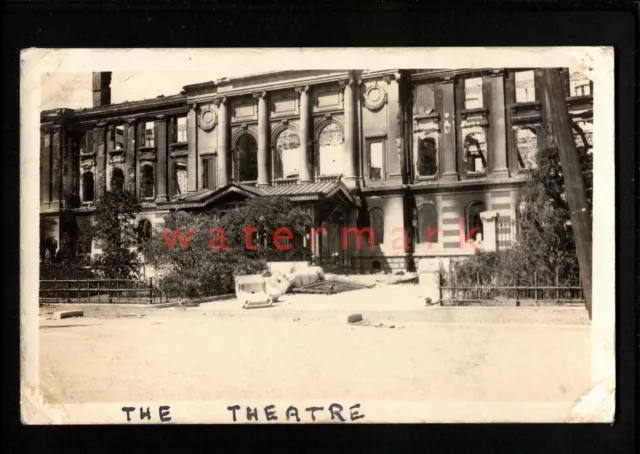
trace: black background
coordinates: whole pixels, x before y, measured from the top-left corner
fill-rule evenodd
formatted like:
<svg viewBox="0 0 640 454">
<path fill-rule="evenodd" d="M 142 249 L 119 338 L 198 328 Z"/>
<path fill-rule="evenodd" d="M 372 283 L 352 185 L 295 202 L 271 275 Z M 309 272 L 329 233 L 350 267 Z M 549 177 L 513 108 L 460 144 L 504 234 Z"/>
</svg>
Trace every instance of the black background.
<svg viewBox="0 0 640 454">
<path fill-rule="evenodd" d="M 311 4 L 288 2 L 239 5 L 184 0 L 124 2 L 6 2 L 3 15 L 3 122 L 2 177 L 3 345 L 3 446 L 10 452 L 249 452 L 316 452 L 455 452 L 560 453 L 571 452 L 600 453 L 635 452 L 638 420 L 638 321 L 639 247 L 636 236 L 638 232 L 638 90 L 638 4 L 630 3 L 583 2 L 473 3 L 450 1 L 431 3 L 370 2 L 361 4 L 318 2 Z M 28 47 L 137 47 L 256 47 L 469 46 L 614 46 L 616 51 L 616 218 L 617 371 L 616 424 L 373 425 L 334 425 L 100 426 L 50 427 L 20 426 L 19 409 L 19 50 Z"/>
</svg>

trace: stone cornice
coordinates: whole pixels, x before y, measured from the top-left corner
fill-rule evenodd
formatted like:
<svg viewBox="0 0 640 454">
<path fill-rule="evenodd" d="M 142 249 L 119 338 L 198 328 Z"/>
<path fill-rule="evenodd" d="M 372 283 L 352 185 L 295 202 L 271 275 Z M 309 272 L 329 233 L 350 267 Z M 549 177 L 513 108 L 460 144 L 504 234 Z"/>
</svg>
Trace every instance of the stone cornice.
<svg viewBox="0 0 640 454">
<path fill-rule="evenodd" d="M 263 91 L 270 92 L 280 91 L 290 89 L 294 90 L 298 87 L 308 85 L 312 90 L 314 86 L 330 83 L 336 83 L 349 77 L 353 77 L 350 71 L 344 71 L 319 75 L 312 75 L 305 77 L 295 78 L 295 71 L 282 71 L 283 74 L 291 73 L 294 76 L 289 79 L 266 83 L 259 83 L 244 87 L 232 88 L 232 82 L 236 80 L 241 80 L 258 79 L 265 76 L 273 75 L 273 73 L 267 73 L 263 75 L 249 76 L 221 82 L 217 84 L 217 91 L 205 94 L 195 95 L 189 96 L 188 101 L 202 103 L 209 102 L 213 102 L 223 96 L 227 98 L 244 96 Z"/>
</svg>

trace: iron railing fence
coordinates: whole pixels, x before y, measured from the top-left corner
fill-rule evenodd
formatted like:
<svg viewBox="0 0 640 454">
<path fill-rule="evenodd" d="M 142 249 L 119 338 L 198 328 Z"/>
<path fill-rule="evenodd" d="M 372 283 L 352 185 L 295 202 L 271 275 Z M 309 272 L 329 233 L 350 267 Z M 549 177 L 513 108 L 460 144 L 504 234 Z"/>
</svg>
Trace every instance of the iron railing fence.
<svg viewBox="0 0 640 454">
<path fill-rule="evenodd" d="M 41 303 L 83 303 L 106 304 L 157 304 L 169 302 L 179 299 L 179 295 L 172 295 L 162 291 L 155 285 L 152 278 L 143 280 L 113 279 L 85 279 L 63 280 L 40 280 L 39 299 Z"/>
<path fill-rule="evenodd" d="M 534 273 L 533 284 L 521 284 L 516 281 L 514 285 L 500 285 L 493 283 L 481 282 L 478 274 L 475 285 L 468 283 L 460 284 L 456 282 L 454 276 L 454 283 L 440 286 L 440 305 L 500 305 L 533 306 L 551 305 L 564 306 L 581 306 L 585 304 L 585 299 L 582 285 L 578 283 L 566 285 L 560 285 L 557 276 L 555 284 L 547 285 L 539 283 L 536 273 Z"/>
</svg>

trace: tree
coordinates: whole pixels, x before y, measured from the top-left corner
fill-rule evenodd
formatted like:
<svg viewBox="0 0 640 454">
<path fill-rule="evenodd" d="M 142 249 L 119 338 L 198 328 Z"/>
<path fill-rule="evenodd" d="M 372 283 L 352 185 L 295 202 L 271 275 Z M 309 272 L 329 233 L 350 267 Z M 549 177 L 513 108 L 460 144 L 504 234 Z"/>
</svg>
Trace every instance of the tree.
<svg viewBox="0 0 640 454">
<path fill-rule="evenodd" d="M 93 238 L 99 241 L 104 245 L 102 253 L 94 261 L 93 265 L 103 276 L 113 279 L 133 279 L 139 277 L 139 269 L 141 262 L 138 253 L 138 238 L 135 217 L 140 208 L 134 196 L 128 192 L 120 190 L 105 192 L 103 196 L 95 205 L 95 223 L 93 227 Z"/>
<path fill-rule="evenodd" d="M 159 284 L 163 291 L 187 297 L 207 296 L 234 292 L 235 276 L 258 273 L 266 270 L 266 260 L 293 260 L 306 254 L 303 247 L 282 251 L 273 244 L 273 233 L 280 227 L 290 228 L 294 235 L 300 236 L 308 233 L 312 220 L 310 215 L 284 198 L 270 198 L 265 197 L 251 200 L 238 210 L 228 213 L 219 221 L 206 214 L 191 214 L 180 211 L 165 216 L 164 230 L 153 232 L 151 239 L 143 244 L 142 249 L 146 262 L 160 271 L 161 276 Z M 251 243 L 260 245 L 257 250 L 247 249 L 244 230 L 247 225 L 257 229 Z"/>
<path fill-rule="evenodd" d="M 309 233 L 310 229 L 313 225 L 313 219 L 310 214 L 284 197 L 258 197 L 260 198 L 249 199 L 246 204 L 239 209 L 227 214 L 222 218 L 221 223 L 231 247 L 238 248 L 240 252 L 248 257 L 271 261 L 297 260 L 307 260 L 310 256 L 310 250 L 294 242 L 293 246 L 289 249 L 281 249 L 275 244 L 273 236 L 277 229 L 284 228 L 290 230 L 294 238 L 300 239 Z M 244 229 L 248 226 L 256 229 L 252 243 L 260 245 L 257 250 L 246 249 L 246 235 Z M 283 235 L 286 231 L 281 230 L 278 236 Z M 281 246 L 284 241 L 280 241 Z"/>
<path fill-rule="evenodd" d="M 260 273 L 266 269 L 264 261 L 248 258 L 236 248 L 213 250 L 211 246 L 212 235 L 209 233 L 212 227 L 222 227 L 209 216 L 194 214 L 178 211 L 165 216 L 165 224 L 162 231 L 154 231 L 149 241 L 143 243 L 142 248 L 146 263 L 156 267 L 160 273 L 159 286 L 166 294 L 186 297 L 209 296 L 234 292 L 236 275 Z"/>
</svg>

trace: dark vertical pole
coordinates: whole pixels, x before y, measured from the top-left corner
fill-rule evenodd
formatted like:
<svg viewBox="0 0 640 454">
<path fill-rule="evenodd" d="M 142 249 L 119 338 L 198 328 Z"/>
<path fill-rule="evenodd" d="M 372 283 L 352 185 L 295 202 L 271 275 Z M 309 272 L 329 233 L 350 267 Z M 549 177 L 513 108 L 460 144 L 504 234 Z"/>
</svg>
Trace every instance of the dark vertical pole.
<svg viewBox="0 0 640 454">
<path fill-rule="evenodd" d="M 557 267 L 556 270 L 556 295 L 558 305 L 560 301 L 560 297 L 559 280 L 559 272 Z"/>
<path fill-rule="evenodd" d="M 150 304 L 153 304 L 153 296 L 154 298 L 153 291 L 153 278 L 149 278 L 149 298 Z"/>
<path fill-rule="evenodd" d="M 587 202 L 582 171 L 578 154 L 576 149 L 567 108 L 561 73 L 559 69 L 542 69 L 542 81 L 544 124 L 547 136 L 553 140 L 557 146 L 564 177 L 566 197 L 571 213 L 571 220 L 573 229 L 580 272 L 589 318 L 592 316 L 591 285 L 592 263 L 592 239 L 590 210 Z"/>
<path fill-rule="evenodd" d="M 538 306 L 538 300 L 537 281 L 537 272 L 534 272 L 534 289 L 535 305 Z"/>
<path fill-rule="evenodd" d="M 98 302 L 99 304 L 100 300 L 100 296 L 101 298 L 100 291 L 100 280 L 98 280 L 97 283 Z"/>
</svg>

